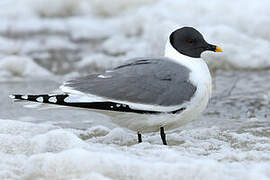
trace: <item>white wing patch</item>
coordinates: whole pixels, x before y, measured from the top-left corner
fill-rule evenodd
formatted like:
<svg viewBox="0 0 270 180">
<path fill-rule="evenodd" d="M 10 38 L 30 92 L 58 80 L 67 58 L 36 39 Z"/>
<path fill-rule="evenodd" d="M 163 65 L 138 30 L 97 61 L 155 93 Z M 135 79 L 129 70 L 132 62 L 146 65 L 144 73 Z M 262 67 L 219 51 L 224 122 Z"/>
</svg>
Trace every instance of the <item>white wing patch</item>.
<svg viewBox="0 0 270 180">
<path fill-rule="evenodd" d="M 55 97 L 51 97 L 47 100 L 52 103 L 56 103 L 57 102 L 57 98 Z"/>
<path fill-rule="evenodd" d="M 12 99 L 15 99 L 15 96 L 13 95 L 8 96 Z"/>
<path fill-rule="evenodd" d="M 103 74 L 96 76 L 99 78 L 104 78 L 102 79 L 107 78 L 111 78 L 113 76 L 109 75 L 101 75 Z"/>
<path fill-rule="evenodd" d="M 42 103 L 44 101 L 43 97 L 39 97 L 35 100 Z"/>
<path fill-rule="evenodd" d="M 20 98 L 27 100 L 28 99 L 28 95 L 24 95 Z"/>
</svg>

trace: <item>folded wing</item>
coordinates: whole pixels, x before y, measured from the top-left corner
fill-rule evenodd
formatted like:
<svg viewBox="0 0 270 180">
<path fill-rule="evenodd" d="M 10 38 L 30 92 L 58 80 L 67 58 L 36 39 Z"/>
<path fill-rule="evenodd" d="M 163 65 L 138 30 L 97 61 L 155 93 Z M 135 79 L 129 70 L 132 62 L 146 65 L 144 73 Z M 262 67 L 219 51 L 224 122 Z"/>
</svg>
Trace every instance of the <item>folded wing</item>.
<svg viewBox="0 0 270 180">
<path fill-rule="evenodd" d="M 146 105 L 154 105 L 167 107 L 168 106 L 179 106 L 191 99 L 196 91 L 196 87 L 189 80 L 190 71 L 185 67 L 166 58 L 158 58 L 156 59 L 137 59 L 123 65 L 101 74 L 94 74 L 72 80 L 65 82 L 61 89 L 68 94 L 76 92 L 87 95 L 93 95 L 109 101 L 117 101 L 134 103 Z"/>
</svg>

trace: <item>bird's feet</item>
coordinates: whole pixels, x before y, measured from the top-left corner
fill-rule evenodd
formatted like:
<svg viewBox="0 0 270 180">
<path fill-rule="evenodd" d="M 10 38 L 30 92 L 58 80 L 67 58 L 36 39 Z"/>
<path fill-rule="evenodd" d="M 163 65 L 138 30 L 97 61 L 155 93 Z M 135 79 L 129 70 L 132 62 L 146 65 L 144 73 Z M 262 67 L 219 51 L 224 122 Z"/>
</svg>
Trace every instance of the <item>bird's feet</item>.
<svg viewBox="0 0 270 180">
<path fill-rule="evenodd" d="M 160 127 L 160 134 L 163 144 L 163 145 L 167 145 L 166 136 L 166 135 L 164 131 L 164 127 Z M 138 137 L 138 143 L 141 143 L 142 141 L 142 136 L 140 132 L 137 133 Z"/>
<path fill-rule="evenodd" d="M 160 134 L 163 144 L 163 145 L 167 145 L 166 138 L 166 134 L 164 132 L 164 127 L 160 127 Z"/>
<path fill-rule="evenodd" d="M 141 136 L 140 132 L 137 133 L 138 137 L 138 143 L 141 143 L 142 141 L 142 134 Z"/>
</svg>

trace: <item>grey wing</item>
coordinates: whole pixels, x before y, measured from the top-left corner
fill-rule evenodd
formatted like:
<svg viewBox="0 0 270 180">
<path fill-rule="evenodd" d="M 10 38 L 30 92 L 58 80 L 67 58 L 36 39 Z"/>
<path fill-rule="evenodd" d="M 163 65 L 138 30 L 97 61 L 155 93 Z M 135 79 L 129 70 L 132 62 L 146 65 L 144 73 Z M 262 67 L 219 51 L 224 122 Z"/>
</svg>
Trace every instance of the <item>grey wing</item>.
<svg viewBox="0 0 270 180">
<path fill-rule="evenodd" d="M 135 103 L 154 105 L 167 106 L 181 105 L 183 103 L 190 100 L 196 91 L 196 87 L 189 80 L 190 71 L 185 67 L 170 60 L 164 58 L 162 59 L 146 59 L 134 60 L 128 63 L 106 72 L 102 74 L 94 74 L 73 80 L 67 81 L 64 86 L 83 93 L 95 95 L 113 100 L 124 101 Z"/>
</svg>

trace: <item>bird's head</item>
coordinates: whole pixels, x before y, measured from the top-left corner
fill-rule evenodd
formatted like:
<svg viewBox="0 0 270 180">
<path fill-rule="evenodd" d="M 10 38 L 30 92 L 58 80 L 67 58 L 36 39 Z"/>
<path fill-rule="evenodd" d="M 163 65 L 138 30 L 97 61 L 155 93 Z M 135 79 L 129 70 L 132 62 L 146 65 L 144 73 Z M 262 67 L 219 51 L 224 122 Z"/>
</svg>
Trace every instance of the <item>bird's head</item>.
<svg viewBox="0 0 270 180">
<path fill-rule="evenodd" d="M 169 38 L 169 42 L 172 47 L 180 53 L 187 56 L 195 58 L 200 58 L 202 52 L 207 51 L 222 52 L 221 48 L 215 45 L 210 44 L 205 41 L 201 33 L 195 29 L 191 27 L 183 27 L 172 32 Z"/>
</svg>

